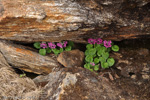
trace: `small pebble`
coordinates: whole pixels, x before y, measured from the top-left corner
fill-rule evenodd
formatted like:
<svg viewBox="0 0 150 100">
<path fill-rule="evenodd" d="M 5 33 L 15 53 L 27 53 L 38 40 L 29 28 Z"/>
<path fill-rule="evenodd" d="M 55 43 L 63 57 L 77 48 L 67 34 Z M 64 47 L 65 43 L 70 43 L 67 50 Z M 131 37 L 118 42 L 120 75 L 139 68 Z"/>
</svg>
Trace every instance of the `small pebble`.
<svg viewBox="0 0 150 100">
<path fill-rule="evenodd" d="M 147 79 L 149 79 L 149 75 L 142 75 L 142 78 L 146 80 Z"/>
</svg>

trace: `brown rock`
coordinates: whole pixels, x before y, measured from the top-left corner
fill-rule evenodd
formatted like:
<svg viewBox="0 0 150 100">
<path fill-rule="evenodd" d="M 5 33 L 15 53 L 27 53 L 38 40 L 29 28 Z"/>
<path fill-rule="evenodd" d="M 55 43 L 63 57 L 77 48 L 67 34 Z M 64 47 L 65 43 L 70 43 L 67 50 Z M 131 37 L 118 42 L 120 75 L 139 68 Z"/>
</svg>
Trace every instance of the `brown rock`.
<svg viewBox="0 0 150 100">
<path fill-rule="evenodd" d="M 22 78 L 20 78 L 18 74 L 16 74 L 14 70 L 12 68 L 7 62 L 5 59 L 5 58 L 1 52 L 0 53 L 0 100 L 28 100 L 32 98 L 32 100 L 37 100 L 39 98 L 40 90 L 36 85 L 31 79 L 26 77 Z"/>
<path fill-rule="evenodd" d="M 28 72 L 32 72 L 38 74 L 46 74 L 50 73 L 53 69 L 58 68 L 59 68 L 59 66 L 58 62 L 53 59 L 52 58 L 47 56 L 43 56 L 39 54 L 28 49 L 26 49 L 26 47 L 19 45 L 17 45 L 13 43 L 4 41 L 0 41 L 0 50 L 5 58 L 9 64 L 13 66 L 22 70 L 24 70 Z"/>
<path fill-rule="evenodd" d="M 150 35 L 150 20 L 149 16 L 150 16 L 149 10 L 150 2 L 149 0 L 135 0 L 131 1 L 125 0 L 71 0 L 0 0 L 0 38 L 3 39 L 11 40 L 28 42 L 43 41 L 50 41 L 57 42 L 63 40 L 70 40 L 78 42 L 87 42 L 87 38 L 96 38 L 98 37 L 106 39 L 116 40 L 140 38 L 144 35 Z"/>
<path fill-rule="evenodd" d="M 129 95 L 127 90 L 126 92 L 116 85 L 113 84 L 109 81 L 105 80 L 105 78 L 101 77 L 99 77 L 93 73 L 85 69 L 77 67 L 73 67 L 75 68 L 66 68 L 66 70 L 62 70 L 55 72 L 53 72 L 48 75 L 44 76 L 40 76 L 34 79 L 37 83 L 39 82 L 43 82 L 48 81 L 48 82 L 43 89 L 40 98 L 40 100 L 120 100 L 120 96 L 121 98 L 125 98 L 125 100 L 135 100 L 133 99 L 135 96 L 136 99 L 136 95 L 133 95 L 134 96 L 133 98 L 131 93 Z M 130 93 L 130 89 L 129 92 Z"/>
<path fill-rule="evenodd" d="M 79 50 L 72 50 L 70 51 L 65 51 L 60 54 L 57 58 L 57 61 L 60 63 L 65 67 L 71 67 L 78 66 L 78 67 L 82 66 L 84 59 L 84 52 L 83 52 Z"/>
<path fill-rule="evenodd" d="M 148 56 L 149 54 L 149 50 L 145 48 L 141 48 L 137 50 L 137 53 L 142 56 Z"/>
</svg>

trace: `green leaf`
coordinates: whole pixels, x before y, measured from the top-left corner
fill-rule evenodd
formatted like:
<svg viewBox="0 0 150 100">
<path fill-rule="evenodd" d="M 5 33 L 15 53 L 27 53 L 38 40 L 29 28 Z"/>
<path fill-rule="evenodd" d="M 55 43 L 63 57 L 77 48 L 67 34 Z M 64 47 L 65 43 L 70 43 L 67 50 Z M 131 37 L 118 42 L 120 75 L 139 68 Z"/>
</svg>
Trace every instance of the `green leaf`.
<svg viewBox="0 0 150 100">
<path fill-rule="evenodd" d="M 96 53 L 96 48 L 93 48 L 89 49 L 89 55 L 95 55 Z"/>
<path fill-rule="evenodd" d="M 113 66 L 115 62 L 114 58 L 109 58 L 108 57 L 107 62 L 109 66 Z"/>
<path fill-rule="evenodd" d="M 59 52 L 60 50 L 60 53 L 63 52 L 63 48 L 60 48 Z"/>
<path fill-rule="evenodd" d="M 85 51 L 85 55 L 90 55 L 95 56 L 96 52 L 96 48 L 91 48 Z"/>
<path fill-rule="evenodd" d="M 99 65 L 95 65 L 94 68 L 95 71 L 98 71 L 99 69 Z"/>
<path fill-rule="evenodd" d="M 74 45 L 75 44 L 71 41 L 69 41 L 68 46 L 69 46 L 73 47 Z M 69 51 L 70 51 L 70 50 L 69 49 Z"/>
<path fill-rule="evenodd" d="M 72 47 L 69 45 L 65 48 L 65 51 L 70 51 Z"/>
<path fill-rule="evenodd" d="M 107 52 L 110 52 L 112 50 L 109 48 L 107 48 Z"/>
<path fill-rule="evenodd" d="M 96 48 L 98 49 L 97 54 L 99 56 L 101 56 L 106 50 L 107 49 L 103 46 Z"/>
<path fill-rule="evenodd" d="M 105 52 L 106 51 L 106 47 L 102 46 L 100 49 L 101 52 Z"/>
<path fill-rule="evenodd" d="M 52 51 L 53 51 L 55 55 L 57 55 L 61 52 L 59 50 L 55 48 L 56 49 L 52 49 Z"/>
<path fill-rule="evenodd" d="M 91 44 L 87 44 L 86 47 L 88 49 L 93 48 L 93 45 Z"/>
<path fill-rule="evenodd" d="M 109 57 L 109 53 L 108 52 L 104 52 L 103 54 L 102 52 L 102 56 L 105 60 L 106 59 Z"/>
<path fill-rule="evenodd" d="M 88 69 L 92 72 L 95 70 L 92 69 Z"/>
<path fill-rule="evenodd" d="M 94 61 L 95 64 L 98 64 L 100 60 L 98 59 L 100 58 L 95 58 Z"/>
<path fill-rule="evenodd" d="M 90 64 L 86 64 L 85 63 L 84 68 L 89 69 L 90 69 Z"/>
<path fill-rule="evenodd" d="M 89 62 L 93 62 L 93 56 L 89 55 L 88 54 L 85 58 L 86 61 Z"/>
<path fill-rule="evenodd" d="M 99 50 L 97 53 L 98 56 L 101 56 L 102 54 L 101 50 L 100 52 Z"/>
<path fill-rule="evenodd" d="M 114 45 L 110 48 L 112 48 L 112 50 L 116 52 L 119 51 L 119 46 L 118 45 Z"/>
<path fill-rule="evenodd" d="M 105 63 L 101 63 L 102 68 L 109 68 L 109 66 L 107 62 L 103 62 Z"/>
<path fill-rule="evenodd" d="M 46 55 L 46 49 L 41 49 L 39 50 L 39 54 L 40 54 L 44 56 Z"/>
<path fill-rule="evenodd" d="M 97 44 L 95 48 L 96 48 L 97 52 L 98 51 L 101 49 L 101 45 Z"/>
<path fill-rule="evenodd" d="M 20 78 L 25 77 L 27 75 L 25 74 L 20 74 Z"/>
<path fill-rule="evenodd" d="M 100 57 L 99 60 L 101 63 L 106 62 L 106 60 L 102 57 Z"/>
<path fill-rule="evenodd" d="M 40 42 L 36 42 L 33 44 L 36 49 L 40 49 L 41 47 L 40 46 Z"/>
<path fill-rule="evenodd" d="M 89 55 L 89 50 L 86 50 L 85 53 L 86 56 Z"/>
<path fill-rule="evenodd" d="M 51 53 L 52 50 L 48 47 L 47 49 L 46 47 L 46 53 Z"/>
</svg>

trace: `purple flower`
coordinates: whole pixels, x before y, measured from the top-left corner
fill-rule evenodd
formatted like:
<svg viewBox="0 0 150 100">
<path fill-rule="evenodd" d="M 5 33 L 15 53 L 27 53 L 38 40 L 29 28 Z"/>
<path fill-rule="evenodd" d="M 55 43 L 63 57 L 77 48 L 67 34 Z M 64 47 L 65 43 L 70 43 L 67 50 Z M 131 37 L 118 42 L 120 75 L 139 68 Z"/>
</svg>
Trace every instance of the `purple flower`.
<svg viewBox="0 0 150 100">
<path fill-rule="evenodd" d="M 93 62 L 89 63 L 93 66 L 95 66 L 95 63 Z"/>
<path fill-rule="evenodd" d="M 61 43 L 57 43 L 57 46 L 61 48 L 63 48 L 63 45 Z"/>
<path fill-rule="evenodd" d="M 96 42 L 96 39 L 89 38 L 88 41 L 88 43 L 93 44 L 97 43 Z"/>
<path fill-rule="evenodd" d="M 104 40 L 104 45 L 106 48 L 111 47 L 111 42 L 112 44 L 111 40 L 109 41 Z"/>
<path fill-rule="evenodd" d="M 56 45 L 51 42 L 47 44 L 49 45 L 48 46 L 53 49 L 56 48 Z"/>
<path fill-rule="evenodd" d="M 97 44 L 102 44 L 103 42 L 104 41 L 100 38 L 99 38 L 95 41 L 97 41 Z"/>
<path fill-rule="evenodd" d="M 66 41 L 64 41 L 63 47 L 67 47 L 65 46 L 69 43 Z"/>
<path fill-rule="evenodd" d="M 47 44 L 45 43 L 40 43 L 40 47 L 45 48 L 43 49 L 47 48 Z"/>
</svg>

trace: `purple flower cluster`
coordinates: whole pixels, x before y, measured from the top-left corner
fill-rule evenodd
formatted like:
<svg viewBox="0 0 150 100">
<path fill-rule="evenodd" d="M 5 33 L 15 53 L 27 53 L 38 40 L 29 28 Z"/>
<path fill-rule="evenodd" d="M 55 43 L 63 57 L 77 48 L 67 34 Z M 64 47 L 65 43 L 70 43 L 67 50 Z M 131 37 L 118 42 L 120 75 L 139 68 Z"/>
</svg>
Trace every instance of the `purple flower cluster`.
<svg viewBox="0 0 150 100">
<path fill-rule="evenodd" d="M 102 44 L 103 42 L 104 41 L 100 38 L 96 39 L 89 38 L 88 41 L 88 43 L 93 44 L 97 44 L 95 43 L 99 44 Z"/>
<path fill-rule="evenodd" d="M 93 66 L 95 66 L 95 63 L 93 62 L 89 63 Z"/>
<path fill-rule="evenodd" d="M 47 49 L 47 44 L 46 43 L 42 43 L 41 42 L 40 47 L 45 49 L 46 47 Z"/>
<path fill-rule="evenodd" d="M 111 40 L 109 41 L 104 40 L 104 42 L 101 38 L 95 39 L 89 38 L 88 41 L 88 43 L 93 44 L 102 44 L 107 48 L 111 47 L 112 45 L 111 46 L 112 41 Z"/>
<path fill-rule="evenodd" d="M 111 47 L 111 42 L 112 44 L 111 40 L 109 41 L 104 40 L 104 46 L 107 48 Z"/>
<path fill-rule="evenodd" d="M 55 46 L 57 46 L 61 48 L 66 47 L 68 43 L 69 42 L 65 41 L 62 43 L 57 43 L 57 45 L 56 45 L 52 42 L 49 42 L 48 45 L 48 47 L 46 43 L 42 43 L 41 42 L 40 47 L 44 49 L 49 47 L 49 48 L 53 49 L 57 47 Z"/>
</svg>

